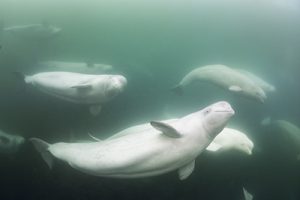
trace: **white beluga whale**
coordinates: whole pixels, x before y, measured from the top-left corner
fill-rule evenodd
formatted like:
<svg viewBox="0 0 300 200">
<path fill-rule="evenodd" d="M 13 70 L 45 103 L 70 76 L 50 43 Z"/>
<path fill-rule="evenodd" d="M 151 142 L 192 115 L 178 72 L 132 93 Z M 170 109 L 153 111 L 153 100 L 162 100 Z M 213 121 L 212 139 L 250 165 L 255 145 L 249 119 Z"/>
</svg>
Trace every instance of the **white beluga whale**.
<svg viewBox="0 0 300 200">
<path fill-rule="evenodd" d="M 275 86 L 272 85 L 256 75 L 248 71 L 243 69 L 241 69 L 237 70 L 247 76 L 252 80 L 266 92 L 275 92 L 276 90 Z"/>
<path fill-rule="evenodd" d="M 54 61 L 45 61 L 43 62 L 39 62 L 38 65 L 48 70 L 55 71 L 61 71 L 72 72 L 92 74 L 99 73 L 106 73 L 113 70 L 113 69 L 112 65 L 96 63 L 88 62 L 85 63 L 81 62 L 74 62 Z"/>
<path fill-rule="evenodd" d="M 39 73 L 29 76 L 24 76 L 25 83 L 29 84 L 33 86 L 41 91 L 50 95 L 70 102 L 89 105 L 91 114 L 96 115 L 100 112 L 102 104 L 109 101 L 122 92 L 127 84 L 127 81 L 125 77 L 121 75 L 92 75 L 76 73 L 68 72 L 42 72 L 44 73 Z"/>
<path fill-rule="evenodd" d="M 218 152 L 223 152 L 231 150 L 239 151 L 248 155 L 252 155 L 252 151 L 254 146 L 253 142 L 248 138 L 246 134 L 238 130 L 230 128 L 225 127 L 214 139 L 209 145 L 206 149 L 207 151 Z M 147 132 L 150 128 L 151 130 L 151 125 L 147 123 L 147 124 L 138 125 L 124 130 L 106 139 L 107 140 L 123 137 L 130 134 L 134 134 L 138 135 L 142 132 Z M 168 123 L 173 123 L 177 121 L 179 119 L 168 119 L 170 120 L 165 120 L 161 122 Z M 98 138 L 93 136 L 94 135 L 89 134 L 94 140 L 101 141 L 103 141 Z"/>
<path fill-rule="evenodd" d="M 53 38 L 53 37 L 58 35 L 62 30 L 62 29 L 53 25 L 48 24 L 47 22 L 44 22 L 40 24 L 16 25 L 18 26 L 16 26 L 6 27 L 2 29 L 4 30 L 2 31 L 10 33 L 18 37 L 26 39 L 48 39 Z"/>
<path fill-rule="evenodd" d="M 123 178 L 132 178 L 154 176 L 177 170 L 181 180 L 186 179 L 193 171 L 196 159 L 215 137 L 225 127 L 227 123 L 234 114 L 234 111 L 227 102 L 217 102 L 197 112 L 188 115 L 179 119 L 174 122 L 167 123 L 154 121 L 150 122 L 152 128 L 146 131 L 135 134 L 131 134 L 113 139 L 96 142 L 82 143 L 58 143 L 50 145 L 39 139 L 35 138 L 29 139 L 41 154 L 46 163 L 51 167 L 53 163 L 53 156 L 68 163 L 71 167 L 88 174 L 97 176 Z"/>
<path fill-rule="evenodd" d="M 235 150 L 250 155 L 252 155 L 252 151 L 254 146 L 253 142 L 248 138 L 246 134 L 238 130 L 230 128 L 224 128 L 222 132 L 216 136 L 216 138 L 210 144 L 206 149 L 206 150 L 216 152 L 222 152 L 230 150 Z"/>
<path fill-rule="evenodd" d="M 266 98 L 266 95 L 262 88 L 260 87 L 252 80 L 247 76 L 242 73 L 235 70 L 224 65 L 206 65 L 208 66 L 199 67 L 195 69 L 190 72 L 182 79 L 178 85 L 173 88 L 173 91 L 180 94 L 183 90 L 183 88 L 194 82 L 201 82 L 199 81 L 209 82 L 213 84 L 221 87 L 232 92 L 246 96 L 257 100 L 261 102 L 264 102 Z"/>
<path fill-rule="evenodd" d="M 17 152 L 22 144 L 24 144 L 25 140 L 22 136 L 16 135 L 12 135 L 4 132 L 0 130 L 0 153 L 7 154 L 12 154 Z"/>
</svg>

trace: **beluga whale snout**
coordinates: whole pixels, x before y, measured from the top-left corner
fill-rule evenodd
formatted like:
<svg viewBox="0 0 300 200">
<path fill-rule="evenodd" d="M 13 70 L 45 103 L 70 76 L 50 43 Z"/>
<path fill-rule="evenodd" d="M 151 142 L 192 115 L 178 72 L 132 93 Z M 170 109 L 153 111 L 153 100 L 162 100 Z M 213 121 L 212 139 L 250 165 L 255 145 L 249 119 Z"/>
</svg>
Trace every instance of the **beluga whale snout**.
<svg viewBox="0 0 300 200">
<path fill-rule="evenodd" d="M 229 103 L 225 101 L 221 101 L 216 103 L 215 103 L 205 109 L 204 110 L 204 116 L 206 116 L 206 123 L 203 124 L 204 129 L 209 132 L 211 131 L 217 132 L 214 134 L 211 134 L 211 136 L 215 136 L 218 134 L 215 134 L 220 132 L 221 132 L 226 125 L 227 121 L 235 114 L 235 112 Z"/>
<path fill-rule="evenodd" d="M 215 104 L 216 108 L 215 112 L 227 112 L 232 114 L 233 116 L 235 113 L 235 112 L 229 103 L 225 101 L 221 101 L 216 103 Z"/>
</svg>

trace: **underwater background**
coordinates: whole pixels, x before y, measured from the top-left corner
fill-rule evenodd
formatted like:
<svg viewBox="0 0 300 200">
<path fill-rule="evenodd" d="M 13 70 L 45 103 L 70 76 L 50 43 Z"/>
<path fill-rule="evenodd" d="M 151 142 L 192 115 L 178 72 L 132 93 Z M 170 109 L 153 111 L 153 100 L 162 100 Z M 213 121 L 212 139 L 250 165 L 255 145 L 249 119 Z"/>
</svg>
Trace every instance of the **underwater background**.
<svg viewBox="0 0 300 200">
<path fill-rule="evenodd" d="M 50 23 L 62 28 L 61 35 L 50 40 L 26 40 L 15 37 L 4 32 L 0 33 L 0 129 L 8 133 L 20 135 L 26 138 L 39 137 L 51 143 L 62 141 L 90 140 L 87 131 L 100 138 L 104 138 L 130 126 L 151 121 L 183 116 L 217 101 L 227 100 L 237 112 L 229 125 L 240 128 L 248 133 L 255 145 L 253 156 L 247 156 L 232 152 L 215 155 L 206 151 L 197 158 L 196 167 L 192 175 L 186 181 L 180 181 L 175 172 L 155 177 L 135 179 L 114 179 L 90 176 L 76 171 L 63 162 L 56 160 L 54 169 L 50 170 L 29 142 L 25 143 L 15 156 L 0 154 L 0 199 L 43 199 L 47 200 L 70 199 L 80 200 L 97 199 L 141 199 L 158 200 L 162 199 L 185 200 L 194 199 L 217 200 L 221 199 L 236 200 L 243 199 L 243 186 L 254 195 L 254 199 L 263 200 L 273 199 L 292 200 L 300 199 L 300 162 L 294 160 L 289 149 L 289 143 L 285 142 L 274 129 L 261 126 L 261 122 L 264 118 L 285 119 L 300 125 L 300 0 L 124 0 L 22 0 L 0 0 L 0 19 L 5 26 L 40 23 L 45 20 Z M 126 90 L 117 98 L 104 105 L 98 117 L 90 116 L 85 106 L 80 106 L 51 97 L 29 87 L 24 87 L 12 72 L 31 74 L 48 71 L 35 63 L 45 60 L 57 60 L 77 62 L 89 61 L 113 65 L 114 73 L 123 74 L 129 81 Z M 255 72 L 276 87 L 276 92 L 269 95 L 265 103 L 261 104 L 229 93 L 211 84 L 195 84 L 188 88 L 182 97 L 174 94 L 169 90 L 180 81 L 183 76 L 196 67 L 211 64 L 222 64 Z"/>
</svg>

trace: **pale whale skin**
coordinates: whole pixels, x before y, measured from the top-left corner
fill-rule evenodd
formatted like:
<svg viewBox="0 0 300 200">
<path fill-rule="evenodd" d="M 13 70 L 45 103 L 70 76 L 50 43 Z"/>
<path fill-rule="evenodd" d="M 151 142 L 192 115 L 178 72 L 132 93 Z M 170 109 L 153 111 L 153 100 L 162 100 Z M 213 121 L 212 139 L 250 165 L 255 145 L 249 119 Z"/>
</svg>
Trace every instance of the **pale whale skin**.
<svg viewBox="0 0 300 200">
<path fill-rule="evenodd" d="M 246 75 L 225 65 L 206 65 L 208 66 L 199 67 L 193 70 L 183 77 L 183 78 L 180 82 L 174 89 L 175 93 L 177 91 L 182 93 L 183 88 L 190 84 L 194 82 L 202 82 L 200 81 L 208 82 L 221 87 L 232 92 L 257 100 L 260 102 L 264 102 L 267 97 L 265 93 L 261 87 L 250 78 Z"/>
<path fill-rule="evenodd" d="M 196 157 L 207 147 L 214 138 L 226 125 L 230 118 L 234 115 L 234 111 L 227 102 L 218 102 L 199 111 L 188 115 L 179 119 L 173 123 L 151 122 L 152 128 L 139 134 L 130 134 L 126 136 L 99 142 L 83 143 L 58 143 L 50 145 L 39 139 L 33 138 L 31 141 L 50 167 L 52 166 L 52 161 L 49 153 L 53 156 L 70 164 L 69 165 L 78 170 L 92 175 L 108 177 L 129 178 L 144 177 L 158 175 L 178 169 L 179 177 L 182 180 L 188 177 L 193 172 Z"/>
<path fill-rule="evenodd" d="M 241 152 L 248 155 L 252 155 L 252 151 L 254 146 L 253 142 L 248 138 L 246 134 L 236 129 L 229 128 L 225 127 L 214 139 L 205 150 L 217 153 L 224 152 L 232 150 Z M 134 134 L 138 135 L 142 132 L 146 132 L 147 130 L 151 129 L 151 125 L 149 124 L 144 124 L 135 126 L 132 127 L 124 130 L 106 139 L 107 140 L 123 137 L 129 134 Z M 166 120 L 162 122 L 173 124 L 171 123 L 173 123 L 177 121 L 179 119 L 169 119 L 171 120 Z M 96 140 L 100 141 L 100 139 L 93 137 Z"/>
<path fill-rule="evenodd" d="M 55 97 L 68 101 L 75 103 L 82 104 L 86 104 L 91 105 L 90 110 L 92 114 L 98 114 L 101 108 L 101 104 L 107 102 L 122 92 L 127 84 L 127 81 L 125 77 L 120 75 L 90 75 L 77 73 L 67 72 L 43 72 L 29 76 L 25 76 L 25 82 L 32 85 L 41 91 Z"/>
<path fill-rule="evenodd" d="M 225 127 L 222 132 L 216 136 L 216 137 L 212 142 L 206 149 L 206 150 L 216 152 L 223 152 L 232 150 L 247 154 L 248 155 L 252 155 L 252 151 L 254 146 L 253 142 L 248 138 L 246 134 L 236 129 L 229 128 Z"/>
</svg>

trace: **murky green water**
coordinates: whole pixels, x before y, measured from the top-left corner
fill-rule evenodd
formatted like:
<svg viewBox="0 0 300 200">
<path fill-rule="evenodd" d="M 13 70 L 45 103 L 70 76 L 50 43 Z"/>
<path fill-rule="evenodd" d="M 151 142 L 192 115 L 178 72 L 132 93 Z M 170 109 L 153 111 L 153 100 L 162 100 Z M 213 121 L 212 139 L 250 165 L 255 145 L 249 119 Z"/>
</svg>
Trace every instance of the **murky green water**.
<svg viewBox="0 0 300 200">
<path fill-rule="evenodd" d="M 209 152 L 202 153 L 197 159 L 194 173 L 186 181 L 179 181 L 176 171 L 156 177 L 136 179 L 114 179 L 89 176 L 75 170 L 62 161 L 56 160 L 54 170 L 49 170 L 40 156 L 28 141 L 23 144 L 17 153 L 7 155 L 3 152 L 0 157 L 0 183 L 3 199 L 141 199 L 230 199 L 243 199 L 243 187 L 253 194 L 254 198 L 263 200 L 272 199 L 293 200 L 300 199 L 300 164 L 295 158 L 299 144 L 288 138 L 283 138 L 287 131 L 275 126 L 262 126 L 261 121 L 267 117 L 286 120 L 300 127 L 299 79 L 300 53 L 300 2 L 296 0 L 263 0 L 259 1 L 241 0 L 189 0 L 185 1 L 157 0 L 89 0 L 85 1 L 63 0 L 1 0 L 0 5 L 0 19 L 4 28 L 21 25 L 45 23 L 59 27 L 63 30 L 57 35 L 49 39 L 41 39 L 20 37 L 5 31 L 0 32 L 0 129 L 7 133 L 20 135 L 25 138 L 38 137 L 50 142 L 90 140 L 86 132 L 91 132 L 98 137 L 104 138 L 130 126 L 151 121 L 184 116 L 217 101 L 227 100 L 237 112 L 228 125 L 244 130 L 254 143 L 253 155 L 249 156 L 233 151 L 216 154 Z M 85 105 L 78 105 L 52 97 L 30 87 L 26 87 L 11 73 L 17 71 L 28 75 L 52 70 L 37 64 L 43 61 L 88 62 L 105 64 L 114 66 L 110 73 L 121 74 L 127 78 L 128 84 L 124 92 L 103 106 L 101 113 L 95 117 L 90 115 Z M 235 68 L 242 68 L 254 73 L 276 87 L 276 92 L 268 93 L 264 104 L 237 95 L 208 83 L 189 85 L 182 96 L 176 95 L 169 90 L 194 68 L 212 64 L 222 64 Z"/>
</svg>

